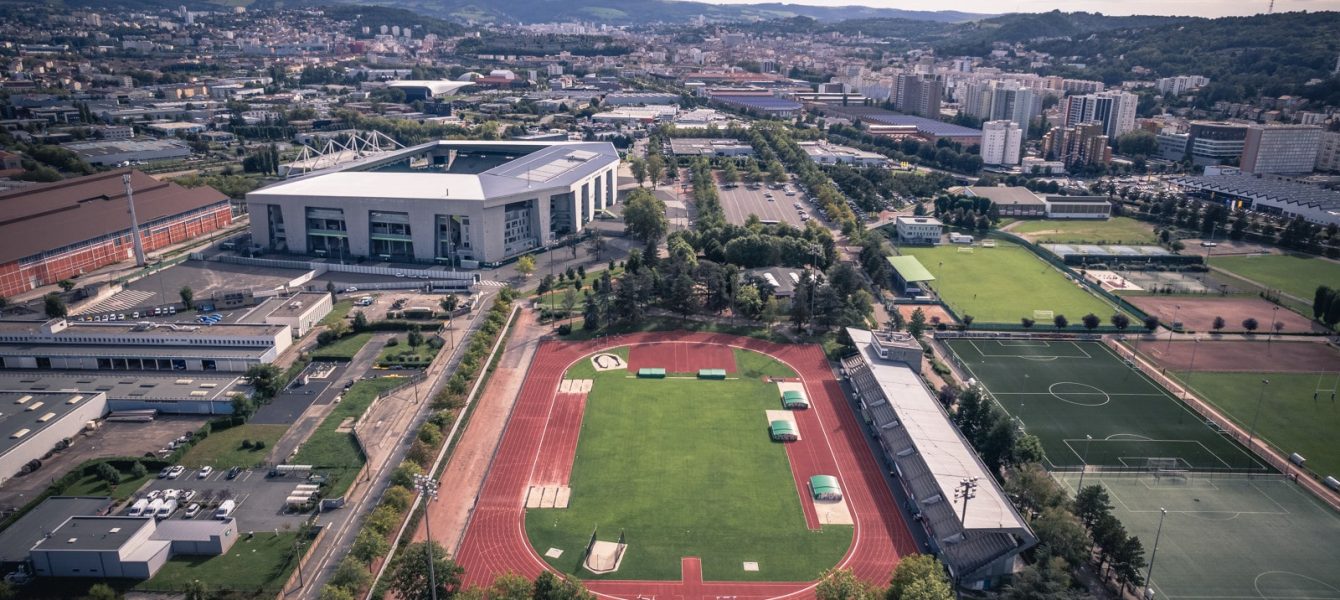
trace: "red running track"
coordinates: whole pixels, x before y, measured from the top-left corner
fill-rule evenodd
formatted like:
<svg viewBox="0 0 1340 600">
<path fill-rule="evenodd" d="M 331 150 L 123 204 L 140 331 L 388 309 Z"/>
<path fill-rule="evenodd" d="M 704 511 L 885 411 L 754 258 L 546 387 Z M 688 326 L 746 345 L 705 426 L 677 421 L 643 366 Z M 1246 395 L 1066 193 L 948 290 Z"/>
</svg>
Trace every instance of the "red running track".
<svg viewBox="0 0 1340 600">
<path fill-rule="evenodd" d="M 850 410 L 819 346 L 780 345 L 756 339 L 711 333 L 655 332 L 626 335 L 585 342 L 544 341 L 536 354 L 456 557 L 465 571 L 465 584 L 486 586 L 499 575 L 510 572 L 533 578 L 549 567 L 532 548 L 524 528 L 524 496 L 537 464 L 562 373 L 578 358 L 603 349 L 632 345 L 635 353 L 639 344 L 691 341 L 694 352 L 701 352 L 704 344 L 748 349 L 768 354 L 792 366 L 802 378 L 811 401 L 811 408 L 798 414 L 804 445 L 788 450 L 797 480 L 805 482 L 811 469 L 833 469 L 840 480 L 855 521 L 853 544 L 838 565 L 873 583 L 885 583 L 900 556 L 916 552 L 915 544 L 863 436 L 863 431 L 854 413 Z M 732 596 L 750 600 L 781 597 L 812 598 L 814 583 L 702 582 L 698 559 L 685 558 L 682 581 L 588 581 L 587 588 L 601 596 L 628 599 L 651 596 L 687 600 Z M 808 522 L 813 505 L 805 501 Z M 797 491 L 808 495 L 802 482 Z"/>
<path fill-rule="evenodd" d="M 548 420 L 548 426 L 544 432 L 537 461 L 531 479 L 531 484 L 539 486 L 568 485 L 578 443 L 587 395 L 557 393 L 551 407 L 552 412 Z"/>
<path fill-rule="evenodd" d="M 633 346 L 629 353 L 629 370 L 635 372 L 642 368 L 664 368 L 669 373 L 696 373 L 701 369 L 725 369 L 729 374 L 737 371 L 732 347 L 715 344 L 706 344 L 699 342 L 668 341 L 658 343 Z"/>
</svg>

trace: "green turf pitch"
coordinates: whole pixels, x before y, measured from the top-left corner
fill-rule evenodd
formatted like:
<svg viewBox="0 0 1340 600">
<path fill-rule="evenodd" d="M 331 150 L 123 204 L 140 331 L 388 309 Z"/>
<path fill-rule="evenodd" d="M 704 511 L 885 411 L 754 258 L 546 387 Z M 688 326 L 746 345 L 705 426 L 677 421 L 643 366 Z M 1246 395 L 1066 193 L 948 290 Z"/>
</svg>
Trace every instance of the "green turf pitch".
<svg viewBox="0 0 1340 600">
<path fill-rule="evenodd" d="M 973 248 L 971 253 L 960 252 L 961 246 L 909 247 L 901 249 L 902 254 L 915 256 L 937 279 L 930 284 L 959 316 L 972 315 L 977 322 L 1018 324 L 1023 317 L 1034 318 L 1034 311 L 1047 310 L 1067 317 L 1070 323 L 1078 325 L 1083 316 L 1090 313 L 1096 314 L 1106 322 L 1116 309 L 1065 277 L 1062 273 L 1024 248 L 1013 244 L 999 243 L 995 248 Z M 1039 328 L 1052 326 L 1048 323 L 1038 323 Z"/>
<path fill-rule="evenodd" d="M 599 527 L 599 539 L 614 541 L 622 530 L 629 545 L 620 569 L 605 579 L 678 580 L 682 556 L 700 556 L 705 580 L 801 581 L 814 579 L 839 561 L 852 542 L 853 527 L 827 525 L 819 531 L 808 530 L 783 444 L 770 441 L 764 410 L 777 409 L 777 388 L 756 378 L 709 381 L 690 379 L 638 380 L 621 370 L 594 374 L 594 386 L 588 397 L 571 481 L 572 495 L 567 509 L 530 509 L 525 524 L 536 553 L 542 555 L 551 547 L 565 550 L 560 559 L 545 558 L 554 568 L 586 578 L 597 577 L 579 567 L 580 556 L 594 527 Z M 743 571 L 745 561 L 759 563 L 759 572 Z M 751 358 L 752 369 L 764 366 Z"/>
<path fill-rule="evenodd" d="M 1127 217 L 1115 217 L 1105 220 L 1033 220 L 1023 221 L 1008 230 L 1012 233 L 1026 236 L 1037 243 L 1071 243 L 1156 245 L 1158 241 L 1150 224 Z"/>
<path fill-rule="evenodd" d="M 1250 279 L 1270 288 L 1283 290 L 1302 299 L 1310 306 L 1318 286 L 1323 285 L 1334 287 L 1340 286 L 1340 263 L 1320 258 L 1286 255 L 1217 256 L 1211 259 L 1211 265 Z"/>
<path fill-rule="evenodd" d="M 1187 478 L 1088 473 L 1084 485 L 1100 483 L 1109 491 L 1115 515 L 1131 534 L 1139 537 L 1147 552 L 1152 550 L 1162 507 L 1167 509 L 1156 555 L 1152 583 L 1155 598 L 1171 600 L 1259 599 L 1272 600 L 1340 600 L 1340 515 L 1280 476 L 1244 478 L 1192 474 Z M 1079 473 L 1067 473 L 1062 477 L 1073 490 Z"/>
<path fill-rule="evenodd" d="M 1197 414 L 1131 367 L 1100 342 L 1025 340 L 961 339 L 947 341 L 951 349 L 1008 414 L 1020 418 L 1027 432 L 1039 437 L 1052 467 L 1077 467 L 1084 464 L 1118 467 L 1143 467 L 1149 458 L 1180 458 L 1180 468 L 1211 469 L 1267 469 L 1235 442 L 1210 428 Z"/>
</svg>

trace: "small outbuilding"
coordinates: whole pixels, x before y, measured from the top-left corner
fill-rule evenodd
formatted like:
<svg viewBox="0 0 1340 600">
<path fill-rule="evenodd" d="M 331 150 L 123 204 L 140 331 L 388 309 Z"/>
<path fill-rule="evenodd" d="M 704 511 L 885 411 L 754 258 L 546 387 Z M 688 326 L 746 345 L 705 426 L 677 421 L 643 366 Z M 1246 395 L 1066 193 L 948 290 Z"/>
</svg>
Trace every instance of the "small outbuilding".
<svg viewBox="0 0 1340 600">
<path fill-rule="evenodd" d="M 810 487 L 812 495 L 815 500 L 826 501 L 840 501 L 843 497 L 840 486 L 836 477 L 829 475 L 815 475 L 810 478 Z"/>
<path fill-rule="evenodd" d="M 770 426 L 771 438 L 775 441 L 795 441 L 799 439 L 799 435 L 797 430 L 792 421 L 781 419 L 771 421 Z"/>
<path fill-rule="evenodd" d="M 803 392 L 796 390 L 787 390 L 782 393 L 781 399 L 783 407 L 787 409 L 805 409 L 809 407 L 809 403 Z"/>
</svg>

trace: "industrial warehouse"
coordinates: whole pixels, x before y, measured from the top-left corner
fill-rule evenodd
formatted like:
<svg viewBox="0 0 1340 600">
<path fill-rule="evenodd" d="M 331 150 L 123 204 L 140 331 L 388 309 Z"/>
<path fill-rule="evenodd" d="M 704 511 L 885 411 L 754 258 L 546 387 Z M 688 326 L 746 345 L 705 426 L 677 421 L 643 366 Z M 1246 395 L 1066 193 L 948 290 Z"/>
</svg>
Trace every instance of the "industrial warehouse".
<svg viewBox="0 0 1340 600">
<path fill-rule="evenodd" d="M 619 156 L 611 143 L 438 141 L 375 156 L 303 175 L 248 194 L 253 241 L 273 251 L 329 257 L 365 257 L 388 261 L 454 264 L 468 268 L 495 264 L 542 247 L 565 236 L 578 233 L 605 208 L 616 203 L 616 181 Z"/>
</svg>

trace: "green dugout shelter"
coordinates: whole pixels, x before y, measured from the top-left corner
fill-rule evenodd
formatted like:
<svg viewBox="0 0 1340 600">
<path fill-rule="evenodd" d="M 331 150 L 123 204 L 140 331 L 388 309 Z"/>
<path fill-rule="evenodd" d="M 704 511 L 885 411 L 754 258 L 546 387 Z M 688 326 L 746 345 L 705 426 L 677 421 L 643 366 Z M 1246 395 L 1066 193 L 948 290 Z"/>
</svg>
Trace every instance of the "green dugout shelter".
<svg viewBox="0 0 1340 600">
<path fill-rule="evenodd" d="M 782 403 L 784 408 L 791 409 L 808 408 L 809 404 L 803 393 L 796 390 L 788 390 L 782 393 Z"/>
<path fill-rule="evenodd" d="M 726 379 L 727 374 L 724 369 L 700 369 L 698 372 L 698 379 L 722 380 Z"/>
<path fill-rule="evenodd" d="M 925 268 L 915 256 L 904 255 L 902 256 L 891 256 L 886 259 L 893 270 L 893 277 L 895 285 L 898 291 L 905 294 L 918 295 L 923 289 L 925 284 L 935 280 L 934 276 Z"/>
<path fill-rule="evenodd" d="M 810 487 L 812 495 L 815 500 L 842 500 L 842 493 L 838 481 L 835 477 L 828 475 L 815 475 L 810 478 Z"/>
<path fill-rule="evenodd" d="M 783 419 L 771 421 L 770 425 L 771 435 L 771 439 L 778 441 L 794 441 L 799 439 L 799 435 L 797 430 L 791 422 Z"/>
<path fill-rule="evenodd" d="M 666 372 L 664 368 L 640 368 L 637 373 L 637 378 L 651 378 L 660 379 L 665 378 Z"/>
</svg>

